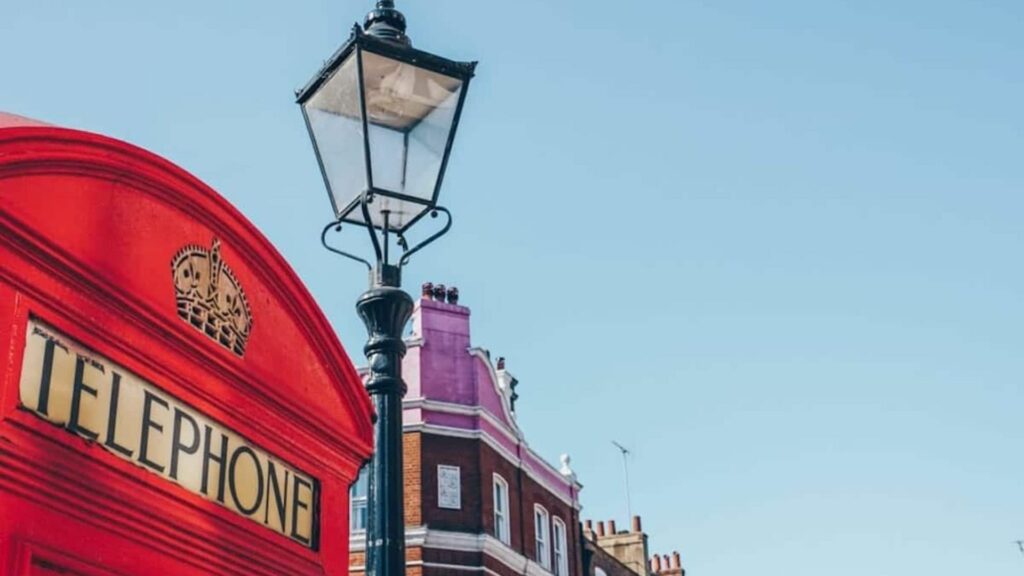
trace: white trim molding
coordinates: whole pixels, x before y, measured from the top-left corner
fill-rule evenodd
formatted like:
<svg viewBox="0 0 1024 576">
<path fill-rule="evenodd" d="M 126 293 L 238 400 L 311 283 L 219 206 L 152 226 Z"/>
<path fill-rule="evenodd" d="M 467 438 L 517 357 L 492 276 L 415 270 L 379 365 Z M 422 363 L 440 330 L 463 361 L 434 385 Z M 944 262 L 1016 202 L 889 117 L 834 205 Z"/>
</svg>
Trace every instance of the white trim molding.
<svg viewBox="0 0 1024 576">
<path fill-rule="evenodd" d="M 474 534 L 428 529 L 424 526 L 406 528 L 406 548 L 418 547 L 456 551 L 482 553 L 500 562 L 512 570 L 527 576 L 552 576 L 552 573 L 533 560 L 525 556 L 488 534 Z M 350 551 L 356 552 L 365 550 L 365 538 L 354 534 L 350 539 Z M 350 566 L 351 570 L 365 569 L 361 566 Z M 483 568 L 485 572 L 496 575 L 493 571 Z M 414 562 L 407 562 L 408 566 L 419 565 Z M 460 567 L 466 570 L 474 569 L 471 567 Z M 421 563 L 425 566 L 433 565 L 429 563 Z"/>
<path fill-rule="evenodd" d="M 536 471 L 532 465 L 512 453 L 485 431 L 479 430 L 472 430 L 434 424 L 426 424 L 420 423 L 404 425 L 403 432 L 418 432 L 448 437 L 478 440 L 482 441 L 494 450 L 510 463 L 524 471 L 530 478 L 568 506 L 581 510 L 578 494 L 581 486 L 564 479 L 565 486 L 553 486 L 544 475 Z M 572 498 L 568 498 L 563 493 L 566 487 L 571 487 Z M 557 474 L 559 478 L 564 478 L 561 474 Z"/>
</svg>

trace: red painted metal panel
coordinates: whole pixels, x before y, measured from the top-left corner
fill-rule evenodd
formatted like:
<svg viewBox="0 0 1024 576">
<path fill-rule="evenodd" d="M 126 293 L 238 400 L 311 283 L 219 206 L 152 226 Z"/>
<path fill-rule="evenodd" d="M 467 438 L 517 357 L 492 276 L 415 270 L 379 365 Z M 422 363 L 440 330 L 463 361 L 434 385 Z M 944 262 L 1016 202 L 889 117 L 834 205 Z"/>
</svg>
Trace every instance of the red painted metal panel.
<svg viewBox="0 0 1024 576">
<path fill-rule="evenodd" d="M 371 408 L 356 372 L 325 318 L 288 265 L 259 232 L 219 195 L 186 172 L 151 153 L 113 139 L 0 115 L 0 571 L 11 574 L 347 574 L 347 487 L 372 448 Z M 18 405 L 26 324 L 36 318 L 244 437 L 248 441 L 319 481 L 319 546 L 306 547 L 36 416 Z M 209 248 L 214 239 L 220 240 L 220 254 L 245 291 L 254 321 L 242 357 L 182 320 L 177 313 L 171 263 L 175 254 L 188 243 Z"/>
</svg>

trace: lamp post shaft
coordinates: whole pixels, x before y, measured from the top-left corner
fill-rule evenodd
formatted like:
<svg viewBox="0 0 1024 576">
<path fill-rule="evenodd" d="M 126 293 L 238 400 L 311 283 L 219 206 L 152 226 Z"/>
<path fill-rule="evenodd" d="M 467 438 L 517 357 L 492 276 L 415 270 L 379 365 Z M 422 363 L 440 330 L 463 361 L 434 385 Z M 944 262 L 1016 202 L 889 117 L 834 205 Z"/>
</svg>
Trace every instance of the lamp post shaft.
<svg viewBox="0 0 1024 576">
<path fill-rule="evenodd" d="M 407 349 L 402 339 L 402 331 L 411 316 L 413 305 L 412 298 L 395 285 L 384 285 L 378 276 L 371 288 L 360 297 L 357 303 L 357 310 L 367 328 L 369 339 L 364 349 L 368 360 L 369 374 L 366 387 L 372 399 L 376 412 L 374 427 L 375 451 L 371 459 L 369 472 L 368 515 L 366 538 L 366 576 L 405 576 L 405 548 L 402 401 L 406 388 L 401 376 L 401 361 Z"/>
</svg>

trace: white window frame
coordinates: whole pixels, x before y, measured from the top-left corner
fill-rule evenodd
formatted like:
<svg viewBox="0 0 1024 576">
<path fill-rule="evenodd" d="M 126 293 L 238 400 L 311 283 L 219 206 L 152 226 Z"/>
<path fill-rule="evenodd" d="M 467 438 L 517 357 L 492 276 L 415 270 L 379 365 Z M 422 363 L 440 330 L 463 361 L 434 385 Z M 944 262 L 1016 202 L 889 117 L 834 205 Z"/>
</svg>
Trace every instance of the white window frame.
<svg viewBox="0 0 1024 576">
<path fill-rule="evenodd" d="M 535 559 L 541 566 L 550 571 L 551 567 L 550 526 L 550 516 L 547 510 L 539 504 L 534 504 L 534 511 L 535 554 Z"/>
<path fill-rule="evenodd" d="M 437 470 L 438 488 L 437 503 L 438 507 L 444 509 L 461 510 L 461 469 L 459 466 L 447 465 L 438 465 Z M 455 487 L 455 505 L 445 505 L 442 501 L 441 494 L 442 478 L 443 472 L 454 472 L 457 483 Z"/>
<path fill-rule="evenodd" d="M 360 471 L 355 482 L 350 489 L 350 533 L 359 534 L 365 533 L 366 529 L 365 521 L 362 526 L 358 526 L 356 519 L 360 517 L 357 511 L 359 509 L 366 511 L 366 518 L 368 521 L 368 493 L 369 489 L 368 482 L 368 467 L 364 467 Z M 366 496 L 355 497 L 356 487 L 361 482 L 366 483 Z"/>
<path fill-rule="evenodd" d="M 553 568 L 555 576 L 569 576 L 568 567 L 567 535 L 565 522 L 558 516 L 552 516 L 552 547 L 554 554 Z"/>
<path fill-rule="evenodd" d="M 494 472 L 492 484 L 492 502 L 494 526 L 494 536 L 500 541 L 509 546 L 511 532 L 509 522 L 509 486 L 507 481 L 502 477 Z"/>
</svg>

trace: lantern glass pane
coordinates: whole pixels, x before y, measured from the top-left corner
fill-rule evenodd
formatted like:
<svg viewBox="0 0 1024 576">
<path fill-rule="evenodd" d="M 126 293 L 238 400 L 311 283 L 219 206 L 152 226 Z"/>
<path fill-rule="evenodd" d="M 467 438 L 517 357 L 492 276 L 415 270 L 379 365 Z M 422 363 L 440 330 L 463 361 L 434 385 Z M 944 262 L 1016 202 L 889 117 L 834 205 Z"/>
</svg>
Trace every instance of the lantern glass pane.
<svg viewBox="0 0 1024 576">
<path fill-rule="evenodd" d="M 372 171 L 372 184 L 376 188 L 412 197 L 433 204 L 436 187 L 463 86 L 462 80 L 427 70 L 367 51 L 363 55 L 363 69 Z"/>
<path fill-rule="evenodd" d="M 360 106 L 356 55 L 355 50 L 303 105 L 334 208 L 338 215 L 367 189 L 366 164 Z"/>
</svg>

